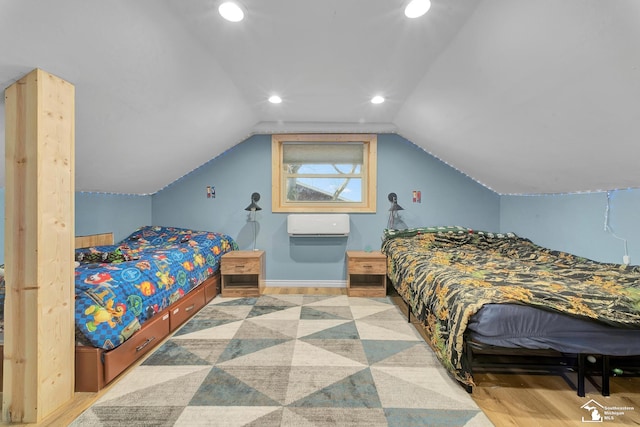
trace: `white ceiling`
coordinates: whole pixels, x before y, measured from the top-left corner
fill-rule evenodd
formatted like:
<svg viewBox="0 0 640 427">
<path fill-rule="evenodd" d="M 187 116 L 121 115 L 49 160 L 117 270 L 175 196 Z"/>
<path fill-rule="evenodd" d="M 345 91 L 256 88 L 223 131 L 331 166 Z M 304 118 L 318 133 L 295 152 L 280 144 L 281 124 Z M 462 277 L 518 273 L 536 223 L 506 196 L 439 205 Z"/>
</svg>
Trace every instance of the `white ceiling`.
<svg viewBox="0 0 640 427">
<path fill-rule="evenodd" d="M 70 81 L 76 88 L 76 190 L 133 194 L 152 194 L 255 133 L 288 132 L 395 132 L 500 194 L 558 193 L 640 187 L 640 0 L 433 0 L 429 14 L 411 21 L 402 15 L 406 0 L 240 0 L 248 14 L 240 24 L 224 21 L 217 13 L 218 0 L 1 0 L 0 5 L 0 85 L 3 89 L 36 67 Z M 377 106 L 368 102 L 374 94 L 382 94 L 388 101 Z M 265 100 L 277 92 L 284 103 L 274 106 Z M 4 150 L 4 107 L 2 103 L 0 138 Z"/>
</svg>

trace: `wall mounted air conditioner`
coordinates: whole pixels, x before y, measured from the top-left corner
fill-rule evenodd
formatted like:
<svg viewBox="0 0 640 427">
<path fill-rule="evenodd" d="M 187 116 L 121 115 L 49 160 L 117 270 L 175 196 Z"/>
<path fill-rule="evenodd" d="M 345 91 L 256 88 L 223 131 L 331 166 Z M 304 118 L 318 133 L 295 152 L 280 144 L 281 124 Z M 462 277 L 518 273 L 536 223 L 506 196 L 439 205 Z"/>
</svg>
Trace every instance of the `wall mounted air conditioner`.
<svg viewBox="0 0 640 427">
<path fill-rule="evenodd" d="M 290 214 L 287 219 L 287 230 L 290 237 L 339 237 L 348 236 L 350 229 L 348 214 Z"/>
</svg>

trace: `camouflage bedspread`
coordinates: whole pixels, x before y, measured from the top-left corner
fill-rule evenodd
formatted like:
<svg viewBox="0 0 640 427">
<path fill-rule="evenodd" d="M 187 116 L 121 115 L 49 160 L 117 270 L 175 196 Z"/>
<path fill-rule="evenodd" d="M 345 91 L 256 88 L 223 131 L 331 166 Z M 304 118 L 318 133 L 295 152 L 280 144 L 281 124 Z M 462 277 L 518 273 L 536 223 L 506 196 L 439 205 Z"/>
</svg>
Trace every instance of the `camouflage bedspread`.
<svg viewBox="0 0 640 427">
<path fill-rule="evenodd" d="M 417 318 L 425 325 L 431 340 L 431 345 L 444 365 L 463 383 L 473 385 L 473 380 L 463 354 L 465 330 L 470 317 L 486 303 L 519 303 L 590 319 L 625 328 L 640 328 L 640 267 L 603 263 L 544 248 L 513 234 L 497 234 L 475 231 L 459 227 L 439 227 L 402 230 L 385 230 L 382 250 L 388 257 L 388 276 L 400 295 L 408 302 Z"/>
</svg>

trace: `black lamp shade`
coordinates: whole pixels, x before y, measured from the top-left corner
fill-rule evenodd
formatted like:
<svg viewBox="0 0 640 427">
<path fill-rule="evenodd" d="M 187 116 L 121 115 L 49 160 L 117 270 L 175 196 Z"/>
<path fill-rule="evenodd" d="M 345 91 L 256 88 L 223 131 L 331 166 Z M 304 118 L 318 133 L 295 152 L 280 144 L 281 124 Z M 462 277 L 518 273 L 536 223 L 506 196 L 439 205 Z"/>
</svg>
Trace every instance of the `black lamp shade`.
<svg viewBox="0 0 640 427">
<path fill-rule="evenodd" d="M 389 210 L 389 211 L 393 211 L 404 210 L 397 202 L 397 197 L 396 193 L 389 193 L 388 195 L 388 199 L 392 204 L 392 205 Z"/>
<path fill-rule="evenodd" d="M 246 211 L 257 211 L 262 210 L 257 204 L 256 202 L 260 200 L 260 194 L 256 192 L 253 192 L 251 196 L 251 201 L 250 205 L 245 208 Z"/>
</svg>

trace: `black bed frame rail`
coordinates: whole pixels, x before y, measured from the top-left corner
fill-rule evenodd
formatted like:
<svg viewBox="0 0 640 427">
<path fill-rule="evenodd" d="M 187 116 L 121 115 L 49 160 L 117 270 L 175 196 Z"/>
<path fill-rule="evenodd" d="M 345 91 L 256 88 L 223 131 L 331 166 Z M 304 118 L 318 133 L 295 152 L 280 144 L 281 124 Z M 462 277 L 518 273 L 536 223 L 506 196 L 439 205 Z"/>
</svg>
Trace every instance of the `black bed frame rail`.
<svg viewBox="0 0 640 427">
<path fill-rule="evenodd" d="M 571 387 L 577 391 L 577 396 L 585 397 L 585 378 L 604 396 L 610 396 L 611 355 L 592 355 L 583 353 L 575 354 L 562 353 L 552 350 L 539 350 L 506 348 L 487 345 L 467 340 L 465 346 L 465 356 L 469 367 L 475 372 L 498 372 L 502 373 L 553 374 L 560 375 Z M 600 363 L 592 366 L 586 362 L 589 355 L 599 359 Z M 577 373 L 577 385 L 566 374 L 573 371 Z M 599 383 L 594 379 L 592 375 L 600 375 L 601 379 Z M 468 392 L 472 391 L 471 386 L 465 386 Z"/>
<path fill-rule="evenodd" d="M 578 366 L 578 396 L 583 397 L 585 396 L 585 377 L 589 379 L 591 383 L 595 384 L 590 375 L 587 375 L 586 364 L 587 354 L 581 353 L 577 356 Z M 609 381 L 610 375 L 610 361 L 608 355 L 602 355 L 601 358 L 602 367 L 601 374 L 601 394 L 604 396 L 610 396 L 610 391 Z"/>
<path fill-rule="evenodd" d="M 585 397 L 585 378 L 604 396 L 610 396 L 611 361 L 615 361 L 615 365 L 624 368 L 619 370 L 625 375 L 640 376 L 640 356 L 625 356 L 615 357 L 607 355 L 595 355 L 587 353 L 572 354 L 562 353 L 552 350 L 516 349 L 492 346 L 474 342 L 465 334 L 465 357 L 471 372 L 478 371 L 520 374 L 524 373 L 546 375 L 552 374 L 559 375 L 575 390 L 580 397 Z M 392 295 L 400 298 L 406 306 L 408 323 L 411 323 L 411 305 L 392 287 Z M 587 363 L 588 356 L 593 356 L 600 360 L 600 369 Z M 573 371 L 577 373 L 577 385 L 566 374 Z M 463 384 L 467 392 L 472 393 L 472 386 Z M 601 379 L 600 384 L 594 379 L 593 375 L 600 375 Z"/>
<path fill-rule="evenodd" d="M 486 345 L 474 342 L 465 337 L 465 358 L 468 366 L 473 373 L 486 372 L 509 374 L 548 375 L 560 375 L 574 389 L 579 388 L 566 374 L 577 366 L 577 359 L 574 355 L 538 350 L 512 349 Z M 466 386 L 467 391 L 471 392 L 473 388 Z"/>
</svg>

